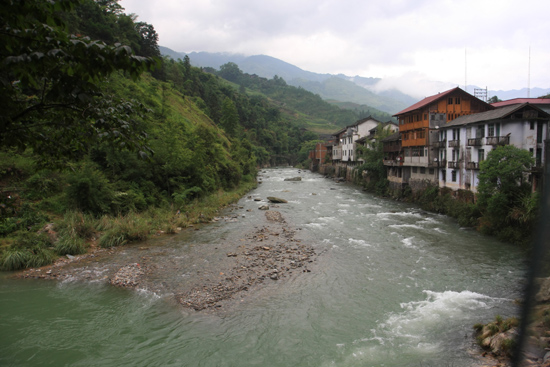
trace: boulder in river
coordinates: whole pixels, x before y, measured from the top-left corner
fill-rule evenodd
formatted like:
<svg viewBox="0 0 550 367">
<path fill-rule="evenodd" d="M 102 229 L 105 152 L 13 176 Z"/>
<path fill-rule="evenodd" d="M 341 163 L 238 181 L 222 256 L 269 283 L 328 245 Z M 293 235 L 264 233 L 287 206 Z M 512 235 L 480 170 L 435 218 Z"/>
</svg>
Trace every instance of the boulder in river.
<svg viewBox="0 0 550 367">
<path fill-rule="evenodd" d="M 302 181 L 302 178 L 300 177 L 295 177 L 291 178 L 285 178 L 284 181 Z"/>
<path fill-rule="evenodd" d="M 288 201 L 287 200 L 275 197 L 267 197 L 267 201 L 268 200 L 272 203 L 288 203 Z"/>
<path fill-rule="evenodd" d="M 267 205 L 263 205 L 258 208 L 260 210 L 269 210 L 269 206 Z"/>
</svg>

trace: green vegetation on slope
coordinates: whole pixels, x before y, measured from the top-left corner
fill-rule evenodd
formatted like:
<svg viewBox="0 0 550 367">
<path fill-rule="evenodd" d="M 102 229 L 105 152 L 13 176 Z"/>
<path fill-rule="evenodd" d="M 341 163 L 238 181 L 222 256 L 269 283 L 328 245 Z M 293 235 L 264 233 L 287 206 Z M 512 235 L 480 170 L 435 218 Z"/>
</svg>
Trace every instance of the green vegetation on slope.
<svg viewBox="0 0 550 367">
<path fill-rule="evenodd" d="M 173 233 L 175 228 L 209 220 L 218 208 L 235 199 L 254 186 L 257 167 L 266 164 L 287 164 L 295 161 L 301 144 L 318 136 L 295 125 L 297 120 L 306 125 L 310 119 L 307 115 L 289 109 L 260 94 L 247 94 L 231 83 L 215 75 L 190 66 L 188 60 L 160 62 L 157 58 L 157 37 L 153 27 L 124 14 L 116 1 L 64 0 L 49 2 L 32 0 L 19 7 L 17 2 L 3 3 L 1 15 L 3 23 L 1 58 L 2 63 L 0 99 L 2 111 L 0 123 L 0 266 L 5 269 L 46 265 L 58 255 L 82 253 L 96 237 L 99 245 L 109 246 L 146 238 L 149 234 L 158 231 Z M 131 48 L 115 42 L 127 42 Z"/>
</svg>

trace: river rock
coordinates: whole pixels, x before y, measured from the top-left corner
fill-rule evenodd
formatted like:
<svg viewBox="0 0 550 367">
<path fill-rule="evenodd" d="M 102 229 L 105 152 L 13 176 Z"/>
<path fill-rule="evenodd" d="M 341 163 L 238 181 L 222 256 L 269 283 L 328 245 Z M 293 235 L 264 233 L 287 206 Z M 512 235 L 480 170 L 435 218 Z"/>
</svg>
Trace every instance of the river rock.
<svg viewBox="0 0 550 367">
<path fill-rule="evenodd" d="M 291 178 L 285 178 L 284 181 L 302 181 L 302 178 L 300 177 L 295 177 Z"/>
<path fill-rule="evenodd" d="M 267 197 L 267 201 L 268 200 L 273 203 L 288 203 L 288 201 L 287 200 L 275 197 Z"/>
<path fill-rule="evenodd" d="M 539 290 L 536 296 L 537 303 L 538 302 L 549 302 L 550 300 L 550 278 L 543 278 L 541 279 L 537 279 L 538 281 L 539 286 Z"/>
<path fill-rule="evenodd" d="M 144 273 L 139 264 L 136 263 L 125 266 L 118 270 L 116 274 L 110 280 L 110 284 L 121 287 L 136 287 L 139 283 L 139 279 Z"/>
<path fill-rule="evenodd" d="M 266 214 L 266 219 L 270 221 L 280 222 L 284 222 L 284 219 L 281 213 L 277 211 L 266 211 L 265 216 Z"/>
<path fill-rule="evenodd" d="M 258 208 L 260 210 L 269 210 L 269 206 L 267 205 L 263 205 Z"/>
</svg>

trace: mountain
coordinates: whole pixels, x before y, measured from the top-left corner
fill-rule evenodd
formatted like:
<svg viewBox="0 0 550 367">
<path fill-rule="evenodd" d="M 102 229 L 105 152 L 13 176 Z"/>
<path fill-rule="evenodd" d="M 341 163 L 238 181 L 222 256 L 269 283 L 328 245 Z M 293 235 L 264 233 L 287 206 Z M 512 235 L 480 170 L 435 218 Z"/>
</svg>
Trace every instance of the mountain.
<svg viewBox="0 0 550 367">
<path fill-rule="evenodd" d="M 363 87 L 354 80 L 361 81 L 364 85 L 366 80 L 371 80 L 371 84 L 375 84 L 380 79 L 374 78 L 350 77 L 343 75 L 322 74 L 306 71 L 296 66 L 270 56 L 262 55 L 246 56 L 239 54 L 198 52 L 184 53 L 176 52 L 165 47 L 160 47 L 161 53 L 176 59 L 188 55 L 191 65 L 199 67 L 211 67 L 219 70 L 221 65 L 231 62 L 236 63 L 244 73 L 253 74 L 266 78 L 272 78 L 276 75 L 282 78 L 290 85 L 301 87 L 307 90 L 320 95 L 324 100 L 334 100 L 344 102 L 352 102 L 362 105 L 366 105 L 391 114 L 399 111 L 416 102 L 412 97 L 401 94 L 382 93 L 378 94 Z"/>
<path fill-rule="evenodd" d="M 219 70 L 221 65 L 231 62 L 237 64 L 242 71 L 249 74 L 254 74 L 266 78 L 272 78 L 276 75 L 282 78 L 290 85 L 300 87 L 317 94 L 328 101 L 352 102 L 356 104 L 369 106 L 388 113 L 393 114 L 417 102 L 420 100 L 396 89 L 378 91 L 377 84 L 383 79 L 370 77 L 322 74 L 306 71 L 296 66 L 270 56 L 262 55 L 246 56 L 241 54 L 223 53 L 193 52 L 188 54 L 191 64 L 198 67 L 211 67 Z M 504 100 L 516 98 L 525 98 L 529 95 L 526 87 L 520 90 L 488 90 L 488 98 L 496 95 L 499 99 Z M 185 57 L 185 53 L 175 51 L 161 46 L 160 52 L 175 59 Z M 550 93 L 550 88 L 531 88 L 529 92 L 530 97 L 536 98 Z M 479 87 L 469 85 L 467 90 L 473 94 L 474 89 Z"/>
<path fill-rule="evenodd" d="M 542 89 L 544 88 L 531 88 L 528 92 L 528 88 L 524 88 L 520 90 L 510 90 L 506 91 L 500 90 L 495 91 L 491 90 L 488 91 L 488 97 L 496 96 L 502 100 L 506 100 L 516 98 L 527 98 L 529 94 L 530 98 L 537 98 L 541 96 L 548 95 L 550 92 L 550 88 Z"/>
</svg>

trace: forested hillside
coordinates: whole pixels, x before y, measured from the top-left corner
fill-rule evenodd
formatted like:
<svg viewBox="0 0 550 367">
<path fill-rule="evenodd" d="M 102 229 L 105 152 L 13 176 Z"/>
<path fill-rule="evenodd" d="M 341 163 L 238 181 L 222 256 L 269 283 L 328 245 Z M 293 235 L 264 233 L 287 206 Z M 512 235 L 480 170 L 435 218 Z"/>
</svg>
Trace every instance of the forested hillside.
<svg viewBox="0 0 550 367">
<path fill-rule="evenodd" d="M 256 169 L 261 166 L 294 163 L 302 143 L 318 138 L 317 134 L 303 128 L 318 125 L 327 128 L 354 123 L 356 114 L 319 104 L 307 111 L 310 103 L 318 103 L 318 97 L 308 94 L 306 100 L 298 88 L 291 95 L 283 80 L 243 77 L 238 84 L 221 78 L 225 70 L 207 72 L 191 66 L 188 60 L 161 60 L 155 27 L 125 14 L 116 0 L 61 0 L 49 2 L 31 0 L 23 3 L 8 1 L 0 5 L 2 24 L 0 57 L 3 67 L 0 75 L 0 266 L 6 270 L 49 263 L 58 255 L 82 253 L 95 237 L 99 245 L 107 247 L 142 238 L 155 231 L 173 231 L 177 227 L 208 219 L 214 209 L 228 200 L 224 193 L 241 194 L 255 184 Z M 38 233 L 47 223 L 54 223 L 45 232 L 56 232 L 54 237 Z M 284 94 L 286 103 L 271 97 Z M 209 202 L 210 208 L 200 206 Z"/>
</svg>

